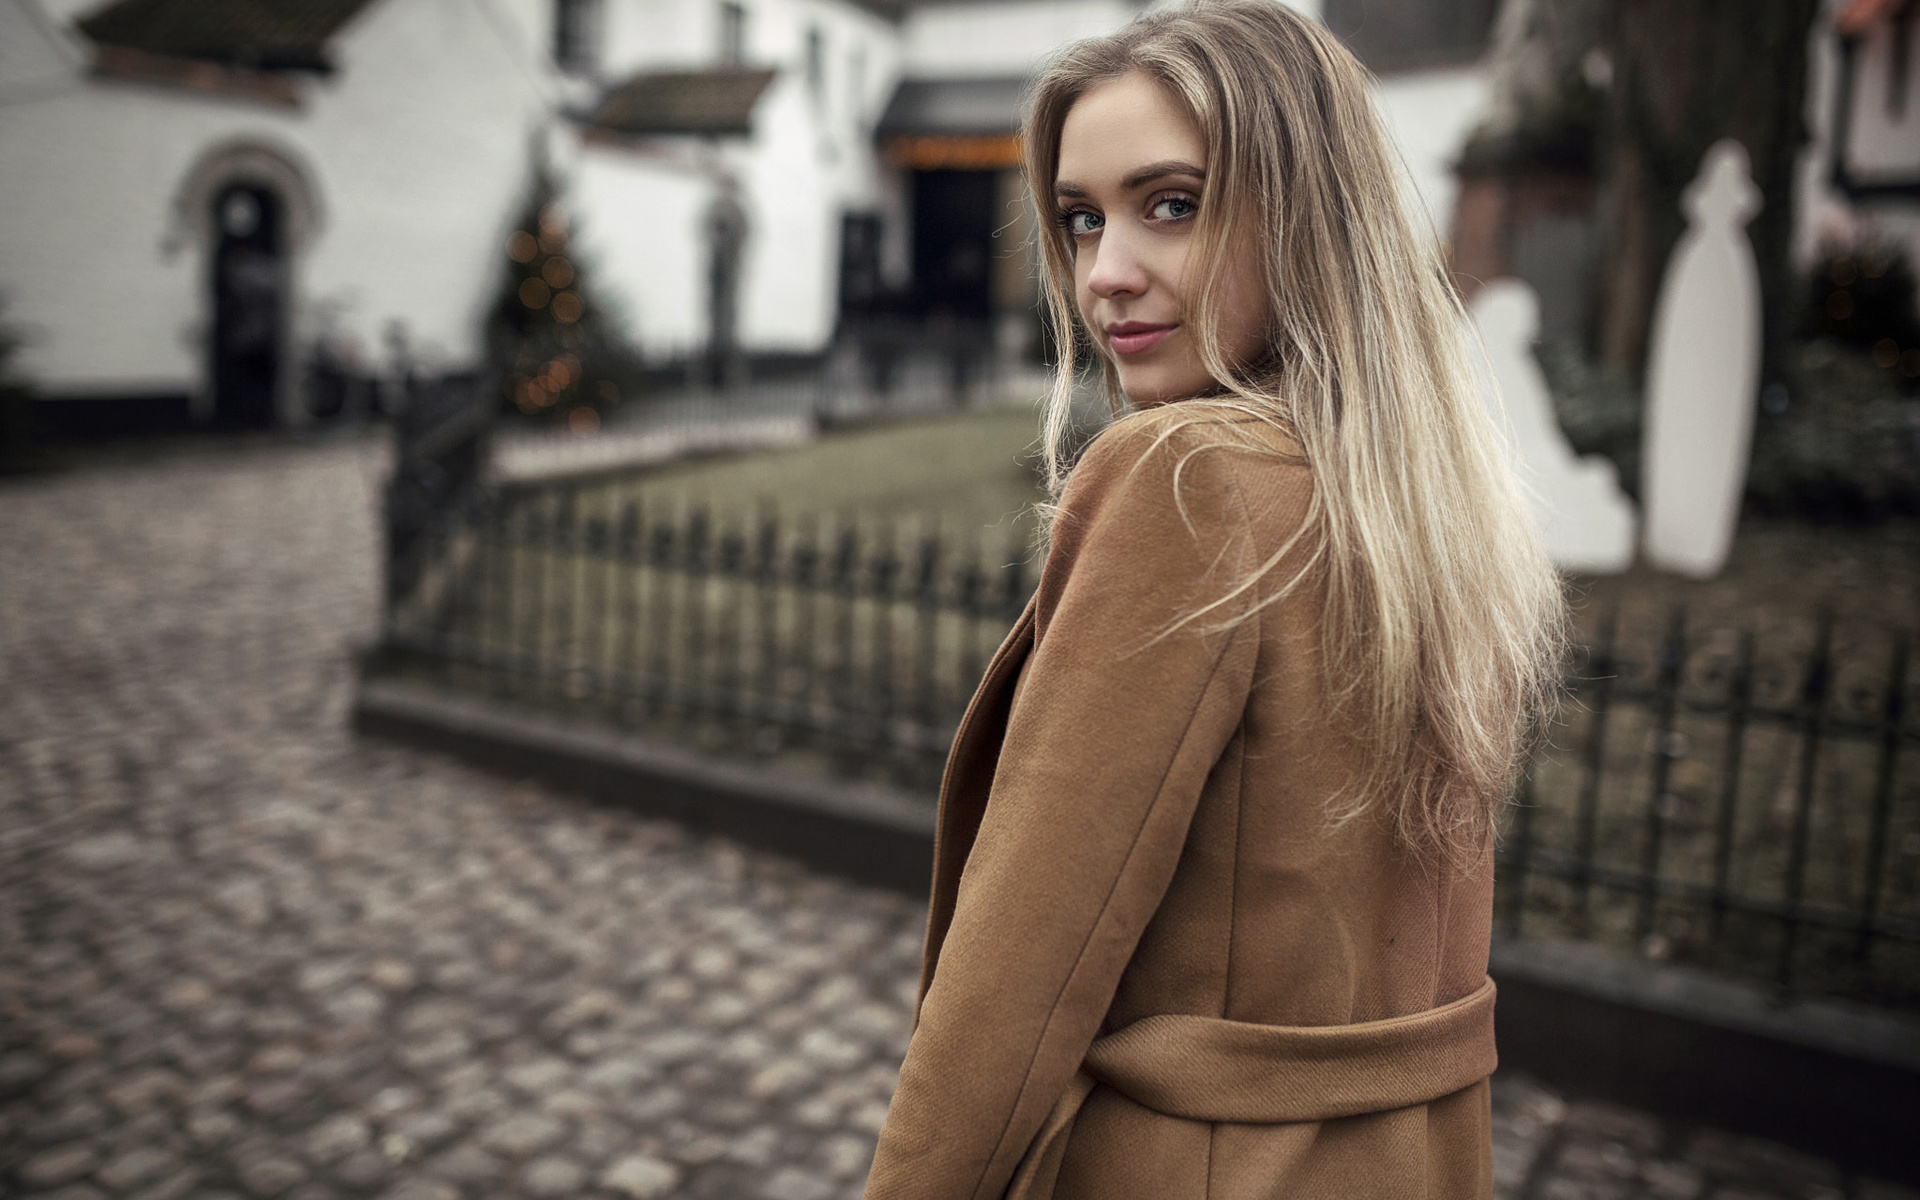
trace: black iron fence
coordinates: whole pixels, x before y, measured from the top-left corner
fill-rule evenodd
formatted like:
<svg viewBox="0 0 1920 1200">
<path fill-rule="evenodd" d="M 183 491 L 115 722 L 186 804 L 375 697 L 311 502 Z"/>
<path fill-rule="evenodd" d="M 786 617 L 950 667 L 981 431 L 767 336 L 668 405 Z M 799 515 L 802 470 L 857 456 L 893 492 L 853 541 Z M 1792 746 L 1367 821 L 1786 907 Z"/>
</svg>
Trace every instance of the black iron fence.
<svg viewBox="0 0 1920 1200">
<path fill-rule="evenodd" d="M 1500 914 L 1508 931 L 1595 939 L 1657 958 L 1673 958 L 1760 976 L 1784 995 L 1797 991 L 1836 992 L 1905 1008 L 1920 1004 L 1920 774 L 1913 765 L 1920 736 L 1908 633 L 1861 631 L 1841 653 L 1831 619 L 1822 619 L 1804 647 L 1764 647 L 1752 632 L 1691 629 L 1684 610 L 1675 609 L 1651 644 L 1619 637 L 1616 616 L 1606 616 L 1573 671 L 1564 721 L 1537 756 L 1509 815 L 1500 851 Z"/>
<path fill-rule="evenodd" d="M 653 514 L 603 491 L 592 508 L 572 486 L 500 488 L 486 505 L 447 527 L 434 568 L 421 573 L 411 594 L 389 606 L 385 646 L 458 682 L 700 742 L 713 750 L 761 755 L 800 751 L 826 757 L 834 769 L 879 773 L 921 790 L 937 776 L 954 728 L 989 656 L 1026 600 L 1031 585 L 1023 560 L 1004 551 L 879 528 L 784 520 L 768 510 L 738 521 L 716 521 L 704 510 Z"/>
<path fill-rule="evenodd" d="M 387 610 L 386 643 L 391 666 L 731 754 L 783 758 L 795 767 L 884 776 L 930 797 L 956 724 L 983 668 L 1035 582 L 1020 553 L 884 528 L 785 520 L 770 511 L 721 520 L 700 511 L 649 512 L 609 491 L 550 484 L 501 489 L 440 525 Z M 1920 726 L 1906 635 L 1860 636 L 1842 646 L 1826 622 L 1804 646 L 1764 645 L 1754 635 L 1695 630 L 1675 611 L 1661 634 L 1631 637 L 1606 619 L 1571 671 L 1569 702 L 1508 813 L 1500 851 L 1499 914 L 1509 932 L 1584 939 L 1758 977 L 1786 991 L 1837 993 L 1904 1008 L 1920 1002 Z"/>
</svg>

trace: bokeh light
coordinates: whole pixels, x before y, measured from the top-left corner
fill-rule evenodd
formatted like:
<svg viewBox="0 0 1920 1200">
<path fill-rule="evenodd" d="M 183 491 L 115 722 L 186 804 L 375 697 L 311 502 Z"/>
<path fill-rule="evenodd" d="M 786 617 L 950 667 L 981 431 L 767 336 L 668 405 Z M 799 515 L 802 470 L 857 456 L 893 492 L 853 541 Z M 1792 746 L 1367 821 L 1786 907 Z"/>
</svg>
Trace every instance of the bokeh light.
<svg viewBox="0 0 1920 1200">
<path fill-rule="evenodd" d="M 525 264 L 531 262 L 538 250 L 537 242 L 531 234 L 523 230 L 516 230 L 508 237 L 507 250 L 509 258 L 516 263 Z"/>
<path fill-rule="evenodd" d="M 528 278 L 521 283 L 518 294 L 523 305 L 529 309 L 536 310 L 546 306 L 550 297 L 550 290 L 545 282 L 538 278 Z"/>
<path fill-rule="evenodd" d="M 553 298 L 552 307 L 554 318 L 565 325 L 579 320 L 584 311 L 584 305 L 576 293 L 569 291 L 563 291 Z"/>
<path fill-rule="evenodd" d="M 574 434 L 587 434 L 596 431 L 600 424 L 599 414 L 592 408 L 584 405 L 571 409 L 567 415 L 567 425 Z"/>
</svg>

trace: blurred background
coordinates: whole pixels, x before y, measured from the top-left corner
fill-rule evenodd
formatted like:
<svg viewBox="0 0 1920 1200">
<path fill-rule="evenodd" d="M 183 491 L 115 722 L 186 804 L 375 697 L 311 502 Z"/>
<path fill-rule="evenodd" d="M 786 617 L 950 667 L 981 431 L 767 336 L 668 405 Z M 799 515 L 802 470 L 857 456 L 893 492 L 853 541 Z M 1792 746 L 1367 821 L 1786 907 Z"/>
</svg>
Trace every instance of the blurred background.
<svg viewBox="0 0 1920 1200">
<path fill-rule="evenodd" d="M 0 0 L 0 1193 L 41 1196 L 755 1196 L 792 1200 L 857 1195 L 909 1028 L 940 764 L 973 685 L 1034 585 L 1037 407 L 1051 380 L 1016 136 L 1022 88 L 1051 51 L 1141 12 L 1127 0 Z M 1495 1172 L 1502 1197 L 1914 1197 L 1920 1166 L 1908 1125 L 1920 1101 L 1920 486 L 1920 4 L 1892 0 L 1300 0 L 1359 56 L 1464 300 L 1530 295 L 1504 394 L 1537 398 L 1536 442 L 1603 493 L 1619 552 L 1561 556 L 1580 634 L 1565 707 L 1505 819 L 1494 970 L 1503 990 Z M 1698 230 L 1684 200 L 1714 143 L 1738 140 L 1760 205 L 1730 236 L 1752 252 L 1756 338 L 1719 372 L 1742 383 L 1713 436 L 1677 460 L 1731 463 L 1732 539 L 1708 568 L 1674 572 L 1634 546 L 1647 495 L 1662 280 Z M 1080 437 L 1106 420 L 1096 380 L 1079 380 Z"/>
</svg>

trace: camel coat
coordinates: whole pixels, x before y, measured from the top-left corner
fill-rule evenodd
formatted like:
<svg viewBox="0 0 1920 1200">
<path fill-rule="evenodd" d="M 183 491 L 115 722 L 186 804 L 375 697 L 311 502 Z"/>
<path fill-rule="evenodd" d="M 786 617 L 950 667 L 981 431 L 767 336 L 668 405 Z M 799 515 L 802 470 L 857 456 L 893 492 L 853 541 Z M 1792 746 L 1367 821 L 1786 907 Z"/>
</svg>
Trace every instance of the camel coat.
<svg viewBox="0 0 1920 1200">
<path fill-rule="evenodd" d="M 866 1188 L 867 1200 L 1184 1200 L 1470 1198 L 1492 1196 L 1488 1074 L 1492 1071 L 1491 869 L 1424 868 L 1402 852 L 1380 819 L 1329 822 L 1326 802 L 1356 771 L 1363 751 L 1333 720 L 1320 670 L 1317 579 L 1229 630 L 1164 632 L 1167 621 L 1218 595 L 1303 527 L 1313 481 L 1296 446 L 1262 432 L 1288 460 L 1238 447 L 1219 425 L 1176 428 L 1178 404 L 1122 419 L 1089 446 L 1066 491 L 1037 593 L 992 663 L 959 730 L 942 785 L 932 901 L 915 1028 Z"/>
</svg>

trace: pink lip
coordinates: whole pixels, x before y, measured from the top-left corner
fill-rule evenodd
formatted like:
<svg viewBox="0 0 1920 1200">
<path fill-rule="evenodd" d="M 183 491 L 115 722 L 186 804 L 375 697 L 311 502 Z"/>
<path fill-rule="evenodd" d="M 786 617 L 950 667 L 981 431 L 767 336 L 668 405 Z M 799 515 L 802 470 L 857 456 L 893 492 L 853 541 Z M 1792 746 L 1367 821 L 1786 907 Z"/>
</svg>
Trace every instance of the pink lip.
<svg viewBox="0 0 1920 1200">
<path fill-rule="evenodd" d="M 1116 354 L 1124 356 L 1137 355 L 1150 349 L 1170 335 L 1177 326 L 1134 321 L 1111 323 L 1104 328 L 1109 344 Z"/>
</svg>

